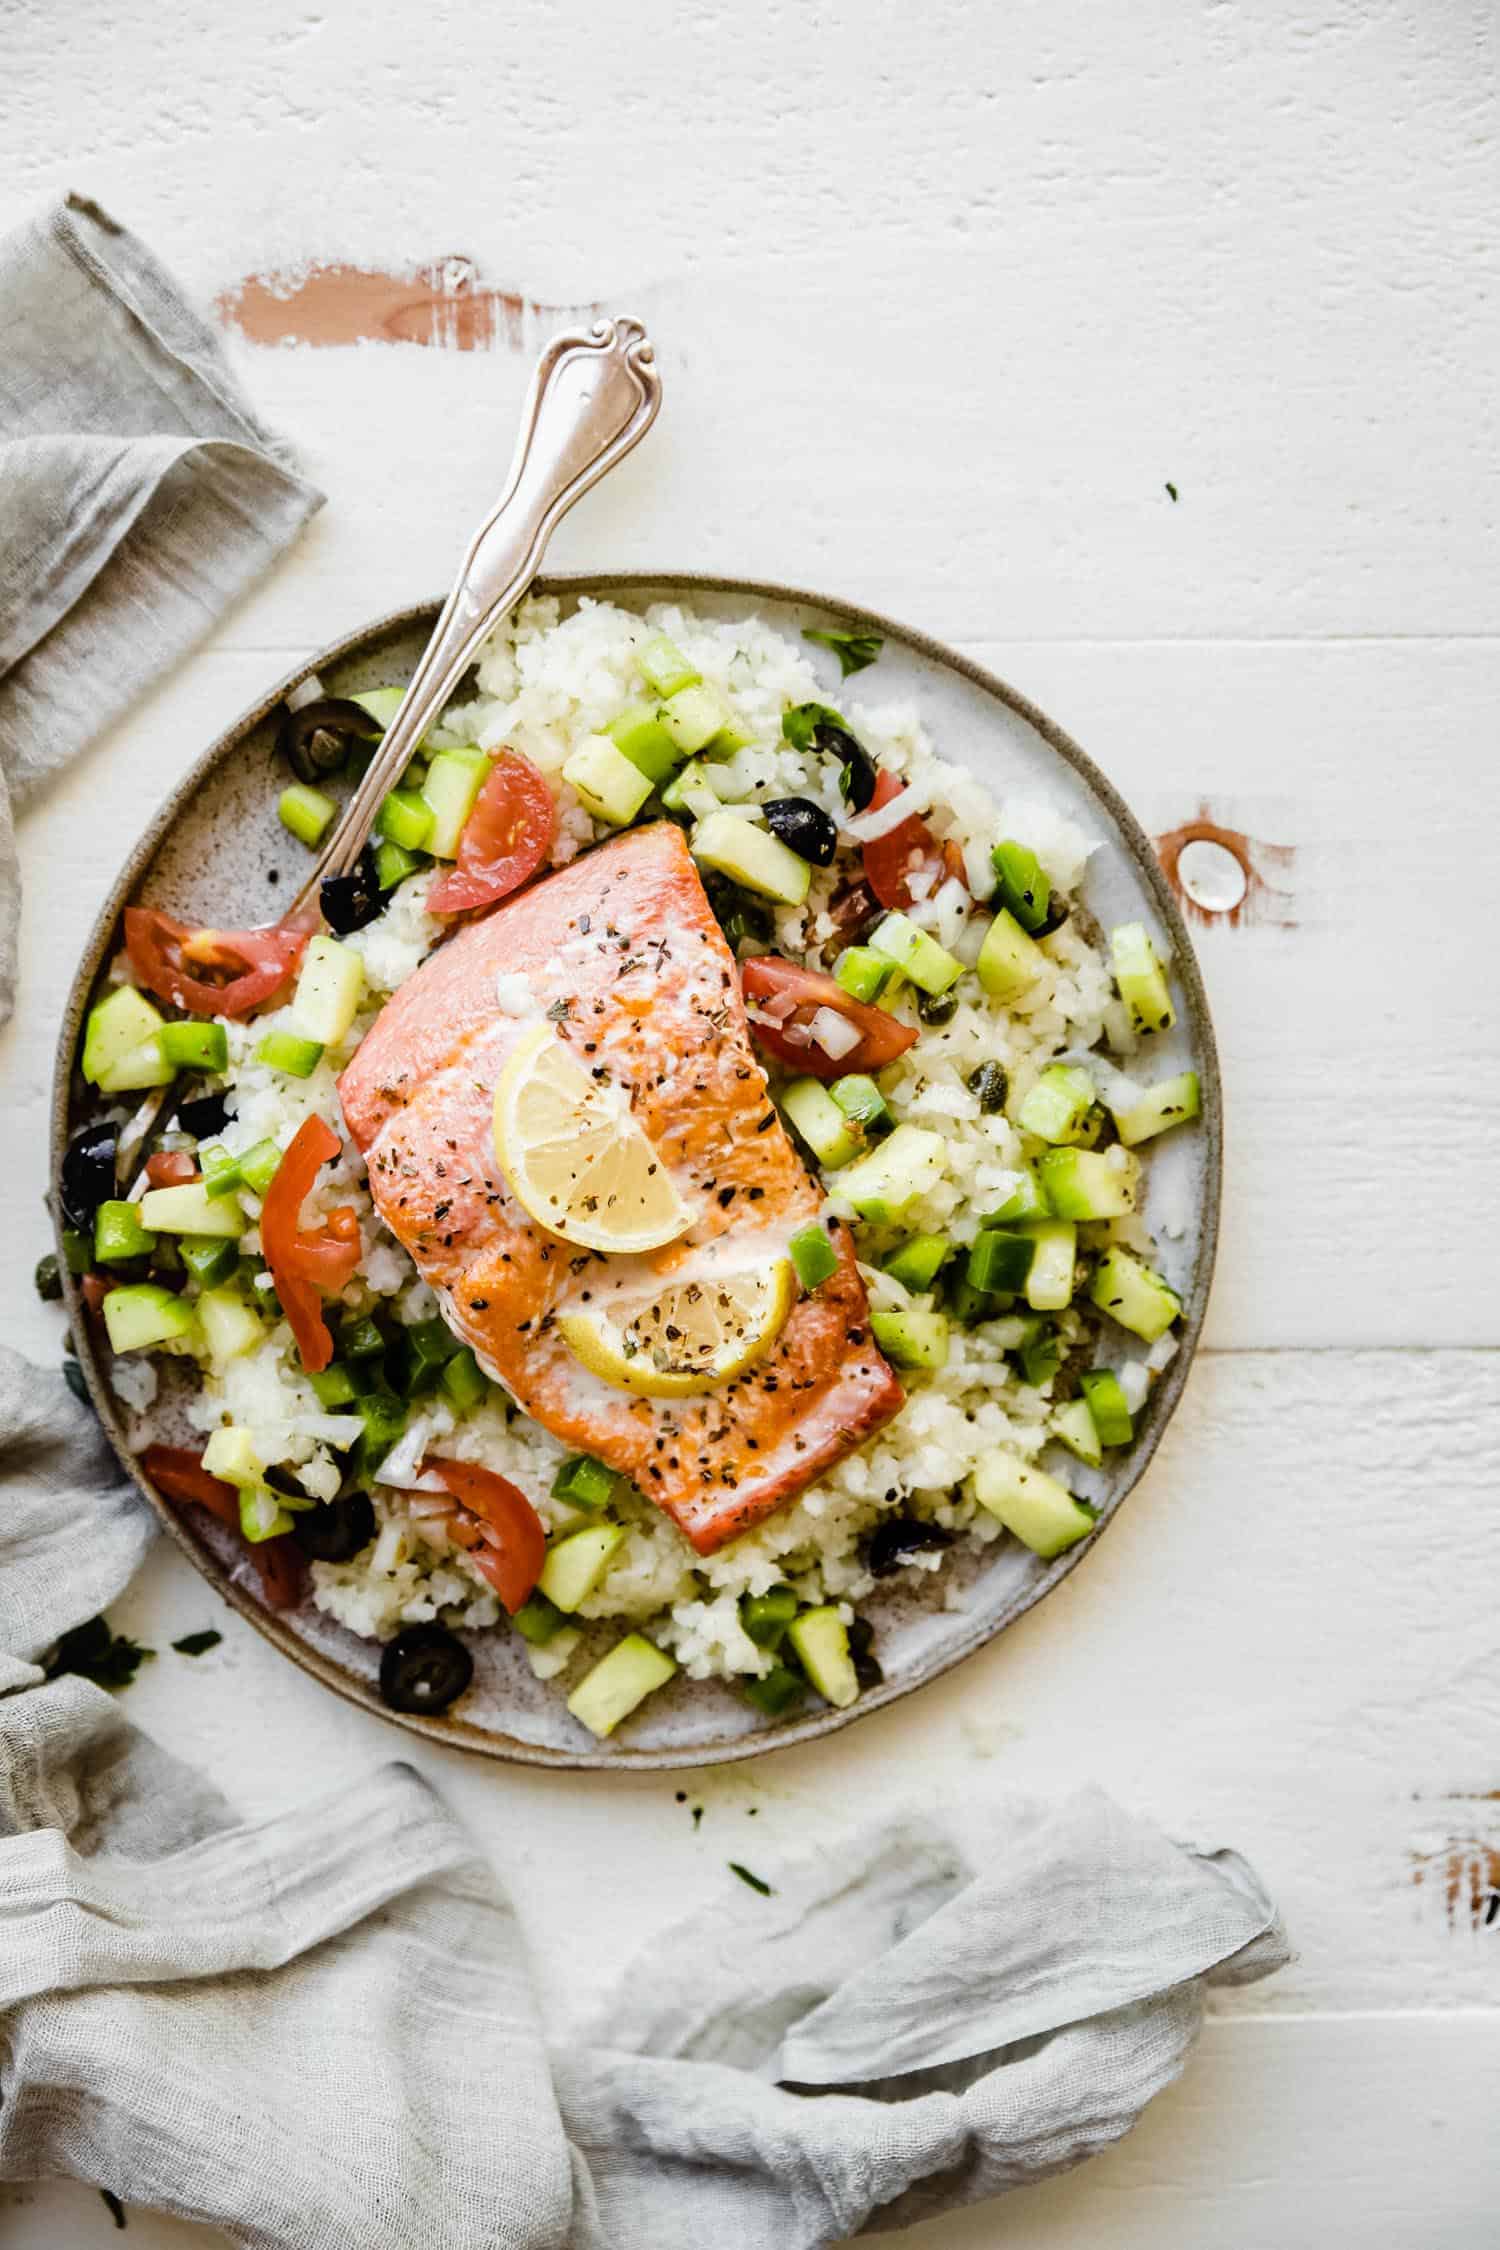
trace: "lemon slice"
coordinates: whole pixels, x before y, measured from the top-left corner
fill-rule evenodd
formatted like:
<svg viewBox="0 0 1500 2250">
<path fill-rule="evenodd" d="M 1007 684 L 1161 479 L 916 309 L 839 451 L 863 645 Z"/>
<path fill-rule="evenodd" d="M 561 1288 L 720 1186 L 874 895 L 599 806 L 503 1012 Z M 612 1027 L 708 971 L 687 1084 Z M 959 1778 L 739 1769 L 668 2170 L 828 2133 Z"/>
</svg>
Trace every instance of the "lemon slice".
<svg viewBox="0 0 1500 2250">
<path fill-rule="evenodd" d="M 596 1082 L 546 1025 L 539 1025 L 518 1044 L 501 1073 L 494 1100 L 493 1137 L 497 1157 L 518 1200 L 537 1223 L 570 1242 L 608 1253 L 629 1254 L 656 1249 L 678 1238 L 694 1218 L 649 1138 L 639 1129 L 615 1088 Z"/>
<path fill-rule="evenodd" d="M 795 1297 L 795 1275 L 789 1259 L 776 1259 L 763 1269 L 673 1281 L 649 1301 L 561 1313 L 557 1325 L 570 1349 L 586 1368 L 611 1384 L 650 1397 L 680 1397 L 709 1391 L 741 1375 L 764 1355 L 783 1328 Z"/>
</svg>

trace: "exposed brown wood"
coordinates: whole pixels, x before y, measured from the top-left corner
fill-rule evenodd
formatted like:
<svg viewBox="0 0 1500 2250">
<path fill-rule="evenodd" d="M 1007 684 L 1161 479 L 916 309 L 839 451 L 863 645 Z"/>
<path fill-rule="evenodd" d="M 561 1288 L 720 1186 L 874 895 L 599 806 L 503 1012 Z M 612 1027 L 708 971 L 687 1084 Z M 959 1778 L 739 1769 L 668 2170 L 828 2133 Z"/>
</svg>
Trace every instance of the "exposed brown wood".
<svg viewBox="0 0 1500 2250">
<path fill-rule="evenodd" d="M 1296 857 L 1296 846 L 1266 842 L 1216 822 L 1207 803 L 1201 803 L 1196 817 L 1154 839 L 1158 857 L 1188 920 L 1203 926 L 1265 925 L 1287 928 L 1298 926 L 1292 880 Z M 1220 909 L 1203 904 L 1184 880 L 1181 864 L 1183 851 L 1194 842 L 1215 845 L 1230 854 L 1244 873 L 1244 891 L 1238 902 Z"/>
<path fill-rule="evenodd" d="M 471 259 L 457 254 L 414 269 L 387 271 L 319 261 L 286 271 L 253 274 L 220 294 L 216 303 L 221 319 L 255 345 L 299 344 L 316 348 L 380 341 L 459 350 L 522 349 L 569 318 L 593 318 L 600 307 L 550 305 L 483 283 Z"/>
</svg>

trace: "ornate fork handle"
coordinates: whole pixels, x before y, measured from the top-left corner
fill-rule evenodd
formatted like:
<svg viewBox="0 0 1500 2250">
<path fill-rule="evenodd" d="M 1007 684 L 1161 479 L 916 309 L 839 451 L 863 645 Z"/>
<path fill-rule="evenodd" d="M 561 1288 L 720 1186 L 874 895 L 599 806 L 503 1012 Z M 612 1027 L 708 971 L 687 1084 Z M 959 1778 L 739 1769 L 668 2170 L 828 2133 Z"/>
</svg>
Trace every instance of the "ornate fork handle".
<svg viewBox="0 0 1500 2250">
<path fill-rule="evenodd" d="M 327 878 L 347 875 L 360 857 L 381 802 L 456 689 L 477 647 L 521 597 L 535 576 L 551 533 L 570 507 L 640 440 L 657 414 L 662 390 L 651 344 L 642 323 L 623 316 L 595 323 L 588 334 L 563 333 L 546 345 L 534 373 L 508 480 L 497 505 L 474 535 L 451 593 L 377 753 L 285 920 L 288 924 L 317 924 L 321 886 Z"/>
</svg>

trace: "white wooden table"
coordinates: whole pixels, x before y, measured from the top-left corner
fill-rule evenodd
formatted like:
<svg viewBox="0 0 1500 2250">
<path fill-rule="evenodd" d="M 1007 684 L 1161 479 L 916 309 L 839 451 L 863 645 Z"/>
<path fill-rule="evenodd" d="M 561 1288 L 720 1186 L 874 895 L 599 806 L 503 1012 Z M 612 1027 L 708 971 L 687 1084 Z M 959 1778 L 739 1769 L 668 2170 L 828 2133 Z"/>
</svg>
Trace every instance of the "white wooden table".
<svg viewBox="0 0 1500 2250">
<path fill-rule="evenodd" d="M 696 1832 L 674 1782 L 512 1772 L 414 1746 L 305 1680 L 160 1547 L 117 1621 L 152 1646 L 213 1622 L 225 1643 L 195 1665 L 164 1654 L 129 1693 L 131 1715 L 266 1811 L 398 1753 L 427 1770 L 494 1855 L 558 2001 L 610 1966 L 594 1903 L 602 1857 L 641 1920 L 664 1919 L 795 1844 L 805 1812 L 1008 1786 L 1058 1792 L 1094 1776 L 1177 1832 L 1242 1846 L 1281 1899 L 1300 1956 L 1275 1983 L 1221 1999 L 1190 2071 L 1122 2148 L 1057 2184 L 904 2236 L 933 2250 L 996 2244 L 1461 2250 L 1494 2243 L 1500 1969 L 1500 1760 L 1494 1508 L 1500 1493 L 1500 1032 L 1493 932 L 1500 883 L 1495 22 L 1483 0 L 1138 0 L 1128 9 L 830 0 L 811 8 L 470 0 L 264 0 L 251 12 L 8 0 L 3 223 L 75 186 L 135 227 L 208 303 L 255 275 L 284 277 L 238 301 L 261 329 L 395 330 L 424 341 L 233 347 L 249 387 L 330 494 L 298 554 L 27 821 L 23 1014 L 0 1044 L 7 1126 L 0 1189 L 6 1338 L 55 1362 L 60 1324 L 34 1300 L 53 1026 L 84 932 L 124 848 L 188 759 L 286 666 L 338 631 L 446 584 L 461 536 L 495 488 L 534 341 L 588 301 L 642 313 L 659 342 L 667 404 L 649 443 L 564 527 L 558 565 L 718 567 L 862 596 L 980 654 L 1088 746 L 1158 833 L 1200 814 L 1293 854 L 1269 870 L 1284 896 L 1200 937 L 1229 1087 L 1227 1227 L 1205 1349 L 1167 1444 L 1110 1538 L 1043 1608 L 945 1682 L 829 1743 L 691 1781 Z M 0 2205 L 6 2250 L 94 2250 L 114 2229 L 92 2192 L 47 2186 Z M 376 276 L 274 297 L 309 258 Z M 211 2238 L 136 2212 L 141 2250 Z M 452 258 L 435 312 L 410 274 Z"/>
</svg>

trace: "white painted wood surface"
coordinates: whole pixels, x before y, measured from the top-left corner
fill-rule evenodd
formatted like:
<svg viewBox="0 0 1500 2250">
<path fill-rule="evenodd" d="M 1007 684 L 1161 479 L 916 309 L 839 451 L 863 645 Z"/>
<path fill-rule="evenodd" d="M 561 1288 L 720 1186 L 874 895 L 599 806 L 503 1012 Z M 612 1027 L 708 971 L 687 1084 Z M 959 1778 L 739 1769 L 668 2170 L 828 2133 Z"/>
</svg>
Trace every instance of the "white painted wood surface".
<svg viewBox="0 0 1500 2250">
<path fill-rule="evenodd" d="M 75 186 L 135 226 L 204 298 L 312 255 L 386 269 L 464 252 L 489 284 L 563 306 L 598 299 L 644 313 L 659 338 L 668 402 L 648 445 L 564 527 L 557 565 L 720 567 L 862 596 L 980 654 L 1075 732 L 1158 831 L 1198 812 L 1295 851 L 1291 928 L 1208 930 L 1201 941 L 1230 1092 L 1227 1226 L 1206 1351 L 1152 1473 L 1086 1569 L 963 1672 L 829 1744 L 703 1777 L 696 1834 L 673 1782 L 515 1773 L 416 1751 L 286 1667 L 174 1557 L 158 1551 L 119 1616 L 151 1645 L 214 1621 L 225 1644 L 196 1665 L 163 1653 L 130 1693 L 133 1715 L 259 1810 L 332 1785 L 378 1758 L 413 1753 L 487 1845 L 533 1936 L 542 1986 L 558 2008 L 609 1967 L 612 1944 L 587 1911 L 603 1856 L 647 1923 L 792 1848 L 808 1814 L 995 1786 L 1054 1791 L 1094 1777 L 1181 1833 L 1240 1844 L 1282 1899 L 1300 1957 L 1280 1980 L 1222 1999 L 1188 2075 L 1124 2147 L 1062 2183 L 909 2235 L 926 2250 L 1010 2241 L 1293 2250 L 1357 2240 L 1385 2250 L 1475 2250 L 1492 2242 L 1499 1932 L 1482 1921 L 1500 1838 L 1494 1503 L 1500 1488 L 1500 1030 L 1491 928 L 1500 879 L 1495 23 L 1481 0 L 989 8 L 978 0 L 825 0 L 820 9 L 516 4 L 264 5 L 194 24 L 137 0 L 71 10 L 8 0 L 2 223 Z M 247 382 L 331 496 L 295 557 L 27 820 L 23 1013 L 2 1042 L 7 1340 L 54 1359 L 58 1324 L 26 1281 L 43 1241 L 44 1117 L 57 1003 L 121 850 L 188 758 L 281 670 L 338 630 L 440 587 L 505 458 L 526 355 L 375 344 L 325 351 L 234 347 Z M 95 2250 L 114 2230 L 94 2196 L 48 2186 L 0 2206 L 6 2250 Z M 210 2239 L 136 2212 L 129 2239 L 154 2250 Z"/>
</svg>

